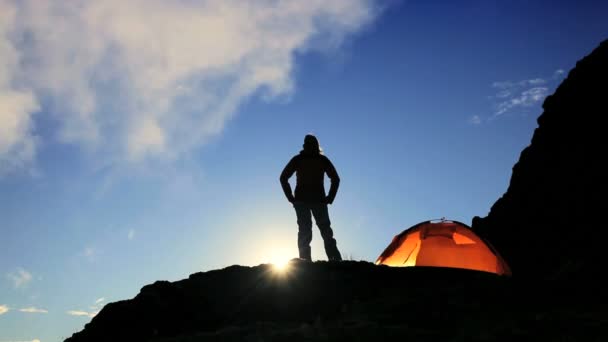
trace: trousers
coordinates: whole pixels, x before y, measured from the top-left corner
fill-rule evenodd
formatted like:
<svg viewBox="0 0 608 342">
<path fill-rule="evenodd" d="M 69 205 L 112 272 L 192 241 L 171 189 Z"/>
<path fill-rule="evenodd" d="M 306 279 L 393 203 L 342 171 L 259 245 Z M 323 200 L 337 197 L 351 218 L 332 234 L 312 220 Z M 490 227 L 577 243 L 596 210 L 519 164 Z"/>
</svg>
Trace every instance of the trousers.
<svg viewBox="0 0 608 342">
<path fill-rule="evenodd" d="M 315 222 L 319 229 L 324 242 L 325 251 L 329 261 L 339 261 L 343 259 L 337 247 L 337 243 L 334 237 L 329 217 L 327 204 L 321 203 L 294 202 L 294 207 L 296 212 L 298 228 L 298 246 L 300 258 L 312 261 L 310 244 L 312 240 L 312 216 L 314 216 Z"/>
</svg>

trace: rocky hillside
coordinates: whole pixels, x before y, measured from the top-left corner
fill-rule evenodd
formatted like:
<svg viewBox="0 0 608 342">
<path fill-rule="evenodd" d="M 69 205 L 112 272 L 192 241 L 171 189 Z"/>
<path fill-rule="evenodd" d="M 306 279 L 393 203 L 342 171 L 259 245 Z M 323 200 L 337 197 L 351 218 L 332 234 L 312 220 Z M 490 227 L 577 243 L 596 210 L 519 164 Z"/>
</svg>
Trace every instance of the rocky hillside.
<svg viewBox="0 0 608 342">
<path fill-rule="evenodd" d="M 603 121 L 608 113 L 608 41 L 604 41 L 598 48 L 577 63 L 553 95 L 547 97 L 530 145 L 524 149 L 514 168 L 508 190 L 493 206 L 487 218 L 473 220 L 473 229 L 490 240 L 511 266 L 515 276 L 566 281 L 584 278 L 589 281 L 597 277 L 597 272 L 605 267 L 608 260 L 605 244 L 608 232 L 604 214 L 608 213 L 606 196 L 608 173 L 605 166 L 608 162 L 608 152 L 606 138 L 606 127 Z"/>
<path fill-rule="evenodd" d="M 455 269 L 429 268 L 393 268 L 364 262 L 316 263 L 301 262 L 293 260 L 287 273 L 277 273 L 270 264 L 253 267 L 232 266 L 226 269 L 194 274 L 187 279 L 171 283 L 160 281 L 144 287 L 134 299 L 109 304 L 80 332 L 65 340 L 70 342 L 89 341 L 161 341 L 166 342 L 191 341 L 376 341 L 396 337 L 418 341 L 457 341 L 512 340 L 523 338 L 546 338 L 554 340 L 565 336 L 608 337 L 600 304 L 580 306 L 581 297 L 565 296 L 554 302 L 551 296 L 538 296 L 526 285 L 514 283 L 512 279 L 481 272 Z"/>
</svg>

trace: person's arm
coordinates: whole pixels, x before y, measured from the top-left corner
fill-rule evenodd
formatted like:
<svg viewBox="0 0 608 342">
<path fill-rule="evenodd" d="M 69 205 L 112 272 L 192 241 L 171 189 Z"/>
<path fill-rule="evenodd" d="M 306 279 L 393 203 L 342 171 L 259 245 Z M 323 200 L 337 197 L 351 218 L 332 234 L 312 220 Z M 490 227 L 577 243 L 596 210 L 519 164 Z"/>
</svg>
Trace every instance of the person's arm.
<svg viewBox="0 0 608 342">
<path fill-rule="evenodd" d="M 293 197 L 291 186 L 288 180 L 295 173 L 296 169 L 296 159 L 294 156 L 290 161 L 285 167 L 280 176 L 280 182 L 285 195 L 288 201 L 292 203 L 294 202 L 294 195 Z"/>
<path fill-rule="evenodd" d="M 332 204 L 337 194 L 338 188 L 339 188 L 340 180 L 339 176 L 334 166 L 328 158 L 327 159 L 326 169 L 325 171 L 330 179 L 331 183 L 330 188 L 328 195 L 326 199 L 328 204 Z"/>
</svg>

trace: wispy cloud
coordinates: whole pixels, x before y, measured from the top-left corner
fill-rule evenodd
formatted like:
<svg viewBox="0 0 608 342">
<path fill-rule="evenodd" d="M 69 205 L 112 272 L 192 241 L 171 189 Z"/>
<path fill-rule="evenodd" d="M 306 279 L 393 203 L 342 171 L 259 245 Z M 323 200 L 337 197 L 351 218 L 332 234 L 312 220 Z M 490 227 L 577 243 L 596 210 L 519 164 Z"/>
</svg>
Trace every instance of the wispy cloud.
<svg viewBox="0 0 608 342">
<path fill-rule="evenodd" d="M 16 268 L 18 269 L 14 272 L 8 273 L 7 276 L 8 279 L 11 280 L 15 288 L 22 288 L 28 285 L 32 279 L 32 274 L 24 269 L 22 268 Z"/>
<path fill-rule="evenodd" d="M 91 318 L 97 315 L 99 313 L 97 312 L 90 312 L 78 310 L 72 310 L 65 312 L 69 315 L 74 316 L 86 316 Z"/>
<path fill-rule="evenodd" d="M 103 305 L 101 304 L 107 299 L 104 297 L 100 297 L 95 300 L 93 305 L 91 306 L 90 307 L 90 311 L 78 310 L 72 310 L 65 312 L 69 315 L 74 316 L 86 316 L 91 318 L 95 316 L 99 313 L 100 309 Z"/>
<path fill-rule="evenodd" d="M 543 78 L 535 78 L 516 81 L 497 81 L 492 83 L 491 86 L 495 93 L 489 97 L 492 101 L 493 110 L 492 114 L 486 117 L 475 115 L 469 117 L 468 122 L 474 125 L 478 125 L 487 120 L 492 120 L 510 112 L 517 110 L 523 110 L 525 111 L 540 105 L 549 93 L 550 89 L 554 88 L 558 82 L 563 78 L 564 70 L 558 68 L 551 77 Z"/>
<path fill-rule="evenodd" d="M 86 260 L 91 261 L 95 261 L 98 257 L 100 253 L 100 251 L 96 248 L 92 246 L 86 246 L 82 252 L 81 254 Z"/>
<path fill-rule="evenodd" d="M 492 83 L 492 87 L 500 90 L 496 96 L 499 97 L 503 97 L 507 96 L 513 92 L 511 91 L 523 88 L 533 86 L 537 86 L 548 83 L 547 81 L 541 78 L 537 78 L 533 79 L 523 80 L 517 82 L 507 81 L 499 81 Z"/>
<path fill-rule="evenodd" d="M 8 170 L 22 167 L 32 159 L 35 153 L 36 145 L 36 138 L 32 132 L 32 114 L 40 109 L 38 101 L 32 89 L 14 84 L 15 72 L 18 68 L 22 54 L 15 45 L 9 40 L 13 27 L 17 24 L 16 11 L 13 6 L 7 6 L 4 2 L 0 2 L 0 123 L 0 176 Z"/>
<path fill-rule="evenodd" d="M 135 231 L 134 229 L 130 229 L 128 232 L 127 236 L 128 240 L 133 240 L 135 236 Z"/>
<path fill-rule="evenodd" d="M 103 306 L 103 303 L 106 299 L 103 297 L 99 298 L 98 298 L 93 305 L 89 307 L 91 311 L 96 313 L 100 311 L 100 310 Z"/>
<path fill-rule="evenodd" d="M 20 312 L 31 313 L 48 313 L 48 311 L 47 310 L 34 307 L 29 307 L 25 308 L 19 309 Z"/>
<path fill-rule="evenodd" d="M 548 94 L 548 87 L 535 87 L 523 91 L 516 96 L 512 96 L 505 101 L 500 102 L 496 105 L 496 109 L 493 116 L 499 116 L 517 107 L 531 107 L 541 102 Z"/>
<path fill-rule="evenodd" d="M 564 76 L 565 72 L 565 70 L 561 69 L 559 69 L 555 71 L 553 75 L 553 79 L 563 78 L 562 77 Z"/>
<path fill-rule="evenodd" d="M 9 307 L 6 305 L 0 305 L 0 315 L 7 313 L 9 311 Z"/>
<path fill-rule="evenodd" d="M 261 94 L 265 100 L 287 95 L 294 90 L 293 70 L 297 53 L 313 49 L 337 49 L 343 40 L 371 22 L 379 11 L 373 0 L 214 1 L 110 0 L 71 2 L 59 0 L 6 0 L 0 2 L 0 109 L 0 168 L 7 170 L 21 167 L 33 161 L 38 146 L 50 140 L 81 145 L 107 164 L 140 162 L 146 160 L 173 160 L 204 144 L 219 133 L 244 100 L 254 94 Z M 59 129 L 50 136 L 37 136 L 34 131 L 35 121 L 45 117 L 59 123 Z"/>
<path fill-rule="evenodd" d="M 474 125 L 478 125 L 482 123 L 480 116 L 478 115 L 474 115 L 469 118 L 469 123 Z"/>
</svg>

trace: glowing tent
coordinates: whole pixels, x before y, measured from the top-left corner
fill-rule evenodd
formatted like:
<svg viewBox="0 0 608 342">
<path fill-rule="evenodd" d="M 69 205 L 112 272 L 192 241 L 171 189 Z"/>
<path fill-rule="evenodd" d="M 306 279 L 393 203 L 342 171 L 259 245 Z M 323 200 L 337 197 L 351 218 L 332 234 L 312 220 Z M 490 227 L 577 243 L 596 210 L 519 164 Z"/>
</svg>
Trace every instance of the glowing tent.
<svg viewBox="0 0 608 342">
<path fill-rule="evenodd" d="M 489 243 L 478 236 L 465 224 L 455 221 L 442 220 L 438 222 L 426 221 L 413 226 L 394 237 L 391 243 L 377 259 L 376 264 L 400 267 L 417 266 L 427 266 L 461 268 L 495 273 L 501 275 L 511 275 L 510 268 L 498 253 Z"/>
</svg>

